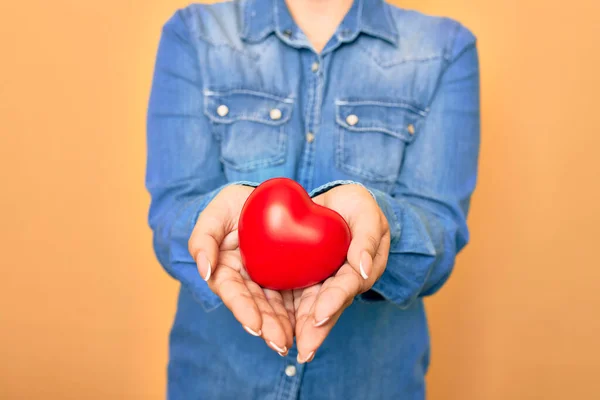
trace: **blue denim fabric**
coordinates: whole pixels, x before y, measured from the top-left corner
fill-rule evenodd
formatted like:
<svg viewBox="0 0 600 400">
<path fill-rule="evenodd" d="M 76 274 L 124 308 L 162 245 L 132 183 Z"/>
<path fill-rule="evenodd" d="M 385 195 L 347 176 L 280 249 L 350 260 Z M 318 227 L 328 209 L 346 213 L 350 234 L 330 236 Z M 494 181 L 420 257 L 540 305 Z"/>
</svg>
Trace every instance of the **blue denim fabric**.
<svg viewBox="0 0 600 400">
<path fill-rule="evenodd" d="M 178 310 L 170 338 L 168 393 L 170 399 L 422 399 L 425 394 L 424 377 L 429 363 L 429 340 L 422 297 L 436 292 L 450 276 L 456 255 L 469 240 L 466 218 L 476 181 L 479 144 L 479 70 L 475 36 L 458 22 L 392 7 L 380 0 L 357 0 L 321 53 L 315 53 L 303 32 L 295 24 L 283 0 L 248 0 L 207 5 L 193 4 L 179 10 L 164 24 L 157 55 L 147 118 L 148 145 L 147 186 L 152 198 L 149 216 L 157 257 L 168 273 L 181 282 Z M 295 346 L 284 360 L 258 339 L 248 335 L 202 280 L 186 245 L 198 215 L 224 186 L 239 183 L 254 185 L 278 175 L 293 178 L 314 196 L 340 184 L 362 184 L 373 194 L 390 223 L 392 240 L 387 269 L 371 291 L 362 295 L 347 309 L 309 365 L 295 364 Z M 283 372 L 288 365 L 296 366 L 294 377 Z"/>
</svg>

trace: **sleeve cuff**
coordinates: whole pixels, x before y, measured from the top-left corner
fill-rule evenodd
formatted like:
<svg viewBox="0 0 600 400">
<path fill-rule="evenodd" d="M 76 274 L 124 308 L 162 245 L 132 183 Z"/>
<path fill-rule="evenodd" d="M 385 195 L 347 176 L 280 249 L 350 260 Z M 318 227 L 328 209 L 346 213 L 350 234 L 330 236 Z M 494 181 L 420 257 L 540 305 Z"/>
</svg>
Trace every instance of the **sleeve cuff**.
<svg viewBox="0 0 600 400">
<path fill-rule="evenodd" d="M 332 181 L 316 188 L 309 194 L 311 198 L 322 194 L 335 187 L 348 184 L 355 184 L 360 186 L 366 189 L 372 195 L 374 199 L 376 199 L 375 194 L 368 188 L 364 185 L 362 183 L 350 180 L 335 180 L 337 181 Z"/>
<path fill-rule="evenodd" d="M 216 196 L 224 188 L 231 185 L 242 185 L 254 187 L 258 186 L 258 183 L 247 181 L 235 181 L 222 186 L 188 203 L 179 214 L 171 230 L 171 235 L 169 239 L 171 244 L 170 248 L 171 274 L 177 278 L 192 293 L 194 298 L 201 304 L 206 311 L 211 311 L 219 307 L 222 303 L 221 299 L 213 293 L 198 272 L 196 264 L 189 252 L 187 245 L 190 236 L 201 212 Z"/>
<path fill-rule="evenodd" d="M 407 308 L 418 295 L 430 272 L 430 268 L 436 254 L 435 247 L 422 221 L 409 204 L 400 199 L 393 198 L 389 194 L 375 189 L 370 190 L 388 221 L 391 235 L 390 251 L 385 273 L 375 283 L 371 290 L 377 293 L 384 299 L 390 301 L 402 308 Z M 369 302 L 382 300 L 368 292 L 367 292 L 357 296 L 358 301 Z"/>
</svg>

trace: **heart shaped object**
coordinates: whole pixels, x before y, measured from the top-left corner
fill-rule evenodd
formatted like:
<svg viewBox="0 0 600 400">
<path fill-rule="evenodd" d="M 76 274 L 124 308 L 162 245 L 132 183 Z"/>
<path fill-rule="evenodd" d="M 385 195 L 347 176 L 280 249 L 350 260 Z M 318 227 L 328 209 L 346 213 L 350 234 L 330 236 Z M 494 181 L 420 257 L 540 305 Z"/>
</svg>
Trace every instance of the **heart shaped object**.
<svg viewBox="0 0 600 400">
<path fill-rule="evenodd" d="M 253 191 L 246 201 L 242 209 L 238 225 L 239 243 L 242 260 L 251 279 L 262 287 L 277 290 L 284 290 L 304 288 L 322 281 L 334 274 L 345 261 L 351 238 L 350 230 L 346 222 L 337 212 L 314 203 L 301 185 L 288 178 L 273 178 L 264 182 Z"/>
</svg>

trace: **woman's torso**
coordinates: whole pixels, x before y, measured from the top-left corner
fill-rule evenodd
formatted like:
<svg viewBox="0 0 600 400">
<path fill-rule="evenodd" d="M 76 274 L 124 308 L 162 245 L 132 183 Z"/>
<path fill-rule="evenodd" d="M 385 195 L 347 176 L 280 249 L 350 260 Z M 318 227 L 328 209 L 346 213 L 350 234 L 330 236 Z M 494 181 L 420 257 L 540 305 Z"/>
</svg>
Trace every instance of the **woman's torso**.
<svg viewBox="0 0 600 400">
<path fill-rule="evenodd" d="M 183 10 L 187 26 L 193 37 L 202 78 L 204 102 L 197 106 L 211 123 L 211 134 L 219 139 L 222 164 L 228 181 L 259 181 L 278 176 L 292 177 L 309 191 L 330 181 L 344 179 L 359 181 L 390 193 L 403 165 L 403 153 L 418 134 L 444 65 L 458 24 L 452 20 L 430 17 L 392 7 L 378 0 L 357 1 L 321 54 L 314 53 L 305 37 L 293 22 L 283 0 L 251 0 L 210 5 L 192 5 Z M 267 348 L 262 341 L 247 334 L 224 307 L 207 312 L 182 288 L 177 315 L 170 340 L 169 397 L 173 399 L 203 398 L 282 399 L 416 399 L 424 397 L 424 375 L 428 365 L 429 343 L 422 300 L 417 301 L 408 309 L 401 309 L 387 302 L 355 303 L 346 311 L 310 364 L 301 366 L 295 362 L 295 347 L 284 360 Z"/>
</svg>

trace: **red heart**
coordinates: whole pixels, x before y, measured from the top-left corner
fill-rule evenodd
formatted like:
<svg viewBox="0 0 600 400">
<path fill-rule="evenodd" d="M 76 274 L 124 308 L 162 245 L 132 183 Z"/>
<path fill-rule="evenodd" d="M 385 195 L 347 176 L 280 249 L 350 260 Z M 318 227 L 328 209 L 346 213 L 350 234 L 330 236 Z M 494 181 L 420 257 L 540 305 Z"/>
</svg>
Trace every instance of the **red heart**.
<svg viewBox="0 0 600 400">
<path fill-rule="evenodd" d="M 308 287 L 324 280 L 336 272 L 345 261 L 351 238 L 350 230 L 345 220 L 336 212 L 313 202 L 306 191 L 295 181 L 285 178 L 274 178 L 264 182 L 253 191 L 244 204 L 239 221 L 239 245 L 243 263 L 251 279 L 263 287 L 278 290 L 286 290 Z"/>
</svg>

